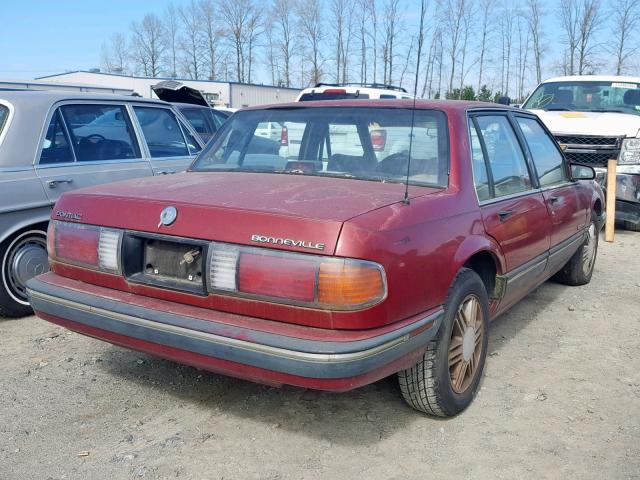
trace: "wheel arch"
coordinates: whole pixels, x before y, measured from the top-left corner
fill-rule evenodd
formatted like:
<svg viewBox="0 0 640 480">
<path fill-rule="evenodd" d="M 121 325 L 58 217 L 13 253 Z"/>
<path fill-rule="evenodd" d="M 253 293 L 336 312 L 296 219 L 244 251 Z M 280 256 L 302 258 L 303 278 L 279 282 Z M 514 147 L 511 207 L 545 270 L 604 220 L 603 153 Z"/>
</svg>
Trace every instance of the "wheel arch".
<svg viewBox="0 0 640 480">
<path fill-rule="evenodd" d="M 469 268 L 478 274 L 482 280 L 487 290 L 487 294 L 491 298 L 496 286 L 496 282 L 497 276 L 503 274 L 506 270 L 506 263 L 500 247 L 493 239 L 482 236 L 471 236 L 466 238 L 459 248 L 455 258 L 456 270 L 458 271 L 462 268 Z"/>
<path fill-rule="evenodd" d="M 0 233 L 0 244 L 20 233 L 25 230 L 32 229 L 38 229 L 46 232 L 48 224 L 50 220 L 50 213 L 43 214 L 33 217 L 26 218 L 12 225 Z"/>
</svg>

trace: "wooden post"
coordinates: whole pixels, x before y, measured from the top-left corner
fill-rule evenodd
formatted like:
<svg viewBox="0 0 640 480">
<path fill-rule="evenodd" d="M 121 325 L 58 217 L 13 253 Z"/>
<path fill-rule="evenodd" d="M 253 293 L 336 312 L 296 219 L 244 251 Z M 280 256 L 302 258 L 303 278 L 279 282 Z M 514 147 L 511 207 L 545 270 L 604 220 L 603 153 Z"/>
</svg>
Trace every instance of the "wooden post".
<svg viewBox="0 0 640 480">
<path fill-rule="evenodd" d="M 606 207 L 605 241 L 610 242 L 614 242 L 615 230 L 615 204 L 616 198 L 617 160 L 608 160 L 607 182 Z"/>
</svg>

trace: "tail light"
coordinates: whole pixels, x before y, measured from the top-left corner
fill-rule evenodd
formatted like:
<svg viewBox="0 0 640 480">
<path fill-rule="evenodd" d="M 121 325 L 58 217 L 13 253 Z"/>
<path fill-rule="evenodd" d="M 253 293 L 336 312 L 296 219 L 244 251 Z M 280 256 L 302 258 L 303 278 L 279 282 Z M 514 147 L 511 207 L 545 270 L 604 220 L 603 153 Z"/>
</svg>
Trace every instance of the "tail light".
<svg viewBox="0 0 640 480">
<path fill-rule="evenodd" d="M 53 260 L 99 270 L 115 273 L 120 273 L 119 249 L 122 236 L 121 231 L 96 226 L 57 221 L 50 221 L 47 240 L 49 257 Z"/>
<path fill-rule="evenodd" d="M 261 248 L 237 246 L 215 242 L 211 244 L 209 263 L 209 290 L 214 293 L 233 293 L 240 296 L 270 300 L 275 302 L 335 310 L 355 310 L 365 308 L 378 303 L 386 297 L 386 281 L 384 271 L 380 265 L 373 262 L 278 251 Z"/>
<path fill-rule="evenodd" d="M 281 132 L 281 141 L 280 139 L 281 146 L 288 146 L 289 144 L 288 134 L 288 130 L 286 126 L 283 126 Z"/>
<path fill-rule="evenodd" d="M 371 141 L 374 151 L 384 151 L 386 144 L 386 136 L 387 138 L 386 130 L 372 130 L 370 134 Z"/>
<path fill-rule="evenodd" d="M 327 89 L 326 89 L 321 93 L 328 94 L 345 94 L 347 93 L 345 89 L 331 88 Z"/>
</svg>

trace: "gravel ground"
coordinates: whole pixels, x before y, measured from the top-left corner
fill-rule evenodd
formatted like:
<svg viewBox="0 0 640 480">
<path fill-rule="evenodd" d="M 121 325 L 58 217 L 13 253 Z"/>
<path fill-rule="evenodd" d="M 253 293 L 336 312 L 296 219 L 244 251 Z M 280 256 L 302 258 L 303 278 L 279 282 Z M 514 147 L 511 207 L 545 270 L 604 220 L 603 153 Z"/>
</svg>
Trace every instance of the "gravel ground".
<svg viewBox="0 0 640 480">
<path fill-rule="evenodd" d="M 314 479 L 521 478 L 604 479 L 640 478 L 640 363 L 637 353 L 640 342 L 640 234 L 619 231 L 613 245 L 602 242 L 593 280 L 587 287 L 566 287 L 549 281 L 492 324 L 488 362 L 481 390 L 472 406 L 457 418 L 437 421 L 405 407 L 393 377 L 347 394 L 330 394 L 292 388 L 275 389 L 219 376 L 119 348 L 68 331 L 32 317 L 19 320 L 0 320 L 0 479 L 125 479 L 129 478 L 244 479 Z"/>
</svg>

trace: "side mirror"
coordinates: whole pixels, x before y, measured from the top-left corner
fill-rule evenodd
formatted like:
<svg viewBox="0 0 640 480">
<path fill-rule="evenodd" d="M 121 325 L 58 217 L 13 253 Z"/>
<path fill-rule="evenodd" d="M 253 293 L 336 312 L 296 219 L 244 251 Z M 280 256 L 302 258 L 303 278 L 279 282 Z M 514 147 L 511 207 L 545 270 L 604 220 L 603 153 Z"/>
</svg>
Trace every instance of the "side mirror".
<svg viewBox="0 0 640 480">
<path fill-rule="evenodd" d="M 507 106 L 511 104 L 511 100 L 510 98 L 506 96 L 503 96 L 498 98 L 496 103 L 503 105 L 507 105 Z"/>
<path fill-rule="evenodd" d="M 571 167 L 571 175 L 573 180 L 593 180 L 596 176 L 595 171 L 592 167 L 584 165 L 575 164 L 571 164 L 570 169 Z"/>
</svg>

